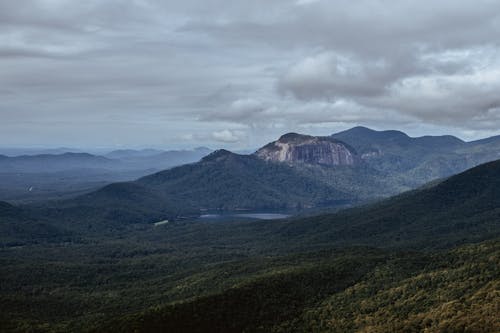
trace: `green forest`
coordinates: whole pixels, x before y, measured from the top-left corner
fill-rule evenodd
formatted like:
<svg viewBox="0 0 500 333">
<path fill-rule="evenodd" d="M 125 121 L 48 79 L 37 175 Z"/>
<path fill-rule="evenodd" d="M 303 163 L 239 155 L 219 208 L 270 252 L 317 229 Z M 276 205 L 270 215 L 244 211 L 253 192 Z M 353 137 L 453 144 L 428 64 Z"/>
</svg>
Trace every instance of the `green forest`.
<svg viewBox="0 0 500 333">
<path fill-rule="evenodd" d="M 149 223 L 127 224 L 111 233 L 105 218 L 94 221 L 102 228 L 85 228 L 75 219 L 58 224 L 59 215 L 34 215 L 39 211 L 1 204 L 3 238 L 0 253 L 0 327 L 3 332 L 367 332 L 499 332 L 500 234 L 500 161 L 483 165 L 429 186 L 382 201 L 334 213 L 269 221 L 241 219 L 214 222 L 185 219 L 158 226 Z M 40 238 L 31 238 L 33 224 L 41 228 Z M 55 233 L 49 228 L 59 228 L 65 232 Z"/>
</svg>

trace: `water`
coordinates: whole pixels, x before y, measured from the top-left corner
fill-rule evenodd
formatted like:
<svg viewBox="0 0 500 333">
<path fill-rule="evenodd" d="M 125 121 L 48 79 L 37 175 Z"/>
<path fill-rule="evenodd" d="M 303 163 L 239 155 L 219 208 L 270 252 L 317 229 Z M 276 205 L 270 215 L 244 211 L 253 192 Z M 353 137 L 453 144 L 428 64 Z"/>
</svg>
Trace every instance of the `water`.
<svg viewBox="0 0 500 333">
<path fill-rule="evenodd" d="M 225 212 L 221 214 L 204 214 L 199 217 L 199 219 L 206 220 L 224 220 L 238 218 L 250 219 L 267 220 L 279 219 L 286 218 L 291 216 L 290 214 L 278 213 L 271 213 L 267 212 L 263 213 L 257 212 L 248 213 L 232 212 Z"/>
</svg>

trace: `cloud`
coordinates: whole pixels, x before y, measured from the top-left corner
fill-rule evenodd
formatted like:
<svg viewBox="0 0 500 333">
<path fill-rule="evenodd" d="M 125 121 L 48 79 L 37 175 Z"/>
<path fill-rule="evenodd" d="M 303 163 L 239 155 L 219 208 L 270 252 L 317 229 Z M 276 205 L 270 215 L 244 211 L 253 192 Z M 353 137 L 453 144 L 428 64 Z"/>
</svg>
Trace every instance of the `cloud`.
<svg viewBox="0 0 500 333">
<path fill-rule="evenodd" d="M 249 98 L 245 98 L 243 99 L 238 99 L 230 103 L 229 107 L 224 107 L 220 109 L 202 115 L 202 119 L 208 121 L 223 121 L 242 122 L 246 120 L 251 119 L 255 117 L 264 110 L 263 103 L 255 99 Z"/>
<path fill-rule="evenodd" d="M 226 129 L 224 130 L 218 131 L 214 131 L 212 134 L 212 138 L 216 141 L 222 142 L 225 143 L 235 143 L 241 140 L 239 136 L 243 134 L 242 133 Z"/>
<path fill-rule="evenodd" d="M 296 97 L 300 99 L 328 98 L 332 99 L 359 96 L 370 96 L 382 94 L 386 87 L 401 75 L 401 68 L 396 68 L 397 64 L 390 64 L 383 61 L 362 62 L 347 56 L 337 55 L 332 52 L 327 52 L 306 58 L 294 65 L 283 75 L 278 84 L 278 89 L 282 92 L 290 92 Z"/>
<path fill-rule="evenodd" d="M 192 132 L 210 144 L 256 142 L 301 126 L 378 125 L 397 128 L 406 122 L 420 128 L 422 123 L 434 130 L 443 129 L 480 136 L 500 126 L 498 103 L 500 60 L 500 3 L 489 0 L 458 3 L 452 0 L 434 1 L 358 1 L 266 0 L 244 1 L 202 0 L 170 1 L 141 0 L 129 2 L 113 1 L 25 0 L 22 6 L 14 2 L 0 1 L 0 141 L 19 144 L 35 142 L 99 145 L 119 140 L 121 144 L 151 144 L 176 141 L 183 133 Z M 132 127 L 136 136 L 125 135 Z M 92 128 L 91 134 L 82 128 Z"/>
</svg>

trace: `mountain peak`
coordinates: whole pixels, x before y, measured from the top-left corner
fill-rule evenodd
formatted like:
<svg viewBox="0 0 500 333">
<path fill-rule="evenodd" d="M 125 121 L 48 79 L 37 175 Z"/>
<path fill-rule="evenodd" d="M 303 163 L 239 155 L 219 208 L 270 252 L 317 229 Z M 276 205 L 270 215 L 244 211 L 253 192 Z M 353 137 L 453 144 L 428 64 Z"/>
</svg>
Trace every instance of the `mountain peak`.
<svg viewBox="0 0 500 333">
<path fill-rule="evenodd" d="M 409 139 L 410 137 L 405 133 L 401 131 L 395 130 L 384 130 L 380 131 L 361 126 L 357 126 L 350 129 L 333 134 L 332 137 L 339 137 L 337 138 L 345 137 L 349 137 L 353 136 L 358 137 L 363 136 L 363 137 L 383 139 Z"/>
<path fill-rule="evenodd" d="M 358 161 L 356 152 L 352 148 L 341 142 L 331 137 L 312 136 L 295 133 L 287 133 L 279 138 L 278 140 L 270 143 L 258 150 L 255 154 L 258 158 L 270 161 L 294 163 L 297 162 L 311 164 L 336 165 L 353 165 Z"/>
<path fill-rule="evenodd" d="M 309 135 L 300 134 L 292 132 L 282 135 L 278 140 L 278 142 L 287 143 L 299 142 L 305 140 L 315 138 Z"/>
<path fill-rule="evenodd" d="M 207 155 L 208 156 L 203 157 L 201 161 L 205 162 L 218 161 L 234 156 L 238 155 L 225 149 L 218 149 Z"/>
</svg>

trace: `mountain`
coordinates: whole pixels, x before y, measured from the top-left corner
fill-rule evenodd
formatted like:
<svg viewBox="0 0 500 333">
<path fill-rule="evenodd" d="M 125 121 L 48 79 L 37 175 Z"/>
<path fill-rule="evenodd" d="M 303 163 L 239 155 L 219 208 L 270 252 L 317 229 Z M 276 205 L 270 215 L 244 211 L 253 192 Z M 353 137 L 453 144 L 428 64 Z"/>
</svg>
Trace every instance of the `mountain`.
<svg viewBox="0 0 500 333">
<path fill-rule="evenodd" d="M 307 135 L 303 135 L 295 133 L 289 133 L 282 136 L 276 141 L 270 143 L 256 151 L 255 156 L 268 161 L 278 162 L 301 163 L 328 165 L 354 165 L 360 162 L 355 150 L 351 148 L 342 142 L 329 137 L 316 137 Z"/>
<path fill-rule="evenodd" d="M 79 153 L 84 152 L 79 149 L 66 147 L 54 148 L 18 148 L 0 147 L 0 155 L 5 155 L 11 157 L 19 156 L 24 155 L 40 155 L 49 154 L 53 155 L 67 153 L 69 152 L 74 153 Z"/>
<path fill-rule="evenodd" d="M 110 152 L 105 154 L 104 156 L 108 158 L 115 159 L 127 158 L 136 157 L 142 157 L 156 155 L 164 152 L 163 150 L 151 149 L 133 150 L 135 149 L 121 149 L 117 150 L 114 150 Z"/>
<path fill-rule="evenodd" d="M 203 226 L 197 232 L 192 230 L 189 235 L 200 234 L 210 248 L 217 248 L 218 240 L 228 248 L 242 242 L 247 247 L 261 250 L 266 259 L 271 254 L 282 253 L 285 257 L 273 257 L 272 262 L 263 263 L 264 259 L 257 257 L 241 267 L 233 261 L 216 273 L 233 282 L 222 289 L 212 287 L 214 292 L 185 298 L 183 302 L 173 302 L 135 313 L 114 317 L 95 326 L 92 331 L 99 332 L 150 332 L 163 331 L 202 332 L 213 329 L 218 332 L 360 332 L 421 332 L 423 327 L 436 332 L 450 331 L 495 332 L 500 328 L 496 313 L 498 298 L 495 291 L 500 285 L 498 262 L 500 252 L 500 160 L 482 165 L 429 187 L 411 192 L 368 206 L 322 216 L 262 223 L 249 223 L 235 227 L 231 232 L 226 224 L 212 234 L 208 231 L 215 226 Z M 212 274 L 206 271 L 204 275 L 195 275 L 195 290 L 200 290 Z M 252 270 L 261 265 L 267 268 L 257 274 Z M 239 281 L 242 271 L 247 271 L 247 278 Z M 234 275 L 226 273 L 236 268 Z"/>
<path fill-rule="evenodd" d="M 192 150 L 176 150 L 164 151 L 151 149 L 139 150 L 119 150 L 113 151 L 105 155 L 106 157 L 116 159 L 120 161 L 122 165 L 121 168 L 134 169 L 147 169 L 157 171 L 184 164 L 193 163 L 198 161 L 213 151 L 205 147 L 199 147 Z"/>
<path fill-rule="evenodd" d="M 130 170 L 159 170 L 183 164 L 196 162 L 212 151 L 207 148 L 201 147 L 193 150 L 165 151 L 153 150 L 119 150 L 111 152 L 103 156 L 84 153 L 77 153 L 67 152 L 60 154 L 48 154 L 11 156 L 0 155 L 0 168 L 3 173 L 33 173 L 52 172 L 87 169 L 98 170 L 117 170 L 121 171 Z"/>
<path fill-rule="evenodd" d="M 449 176 L 483 163 L 495 160 L 500 158 L 500 140 L 494 137 L 477 141 L 465 142 L 453 136 L 446 135 L 442 136 L 426 136 L 413 138 L 400 131 L 377 131 L 364 127 L 355 127 L 332 135 L 332 137 L 348 144 L 356 150 L 362 159 L 371 167 L 399 181 L 400 185 L 413 188 L 432 180 Z"/>
<path fill-rule="evenodd" d="M 458 138 L 450 135 L 436 136 L 426 136 L 414 138 L 410 137 L 406 134 L 400 131 L 394 130 L 377 131 L 362 126 L 358 126 L 332 135 L 332 137 L 350 144 L 356 149 L 359 154 L 369 154 L 373 153 L 383 154 L 389 152 L 397 152 L 401 153 L 403 149 L 407 148 L 414 149 L 418 147 L 427 149 L 433 151 L 435 150 L 444 151 L 456 148 L 467 144 Z"/>
<path fill-rule="evenodd" d="M 165 169 L 184 164 L 198 161 L 212 151 L 207 148 L 200 147 L 193 150 L 169 151 L 162 151 L 149 149 L 143 150 L 120 150 L 111 152 L 105 156 L 93 155 L 85 153 L 71 153 L 15 156 L 11 157 L 0 155 L 0 199 L 15 203 L 37 202 L 72 197 L 97 189 L 109 183 L 128 181 Z"/>
<path fill-rule="evenodd" d="M 100 231 L 88 234 L 72 229 L 81 239 L 73 238 L 62 242 L 16 243 L 0 248 L 2 287 L 0 291 L 0 326 L 7 331 L 131 332 L 169 331 L 192 332 L 216 331 L 221 332 L 392 332 L 450 331 L 497 332 L 500 325 L 497 314 L 499 278 L 498 259 L 500 255 L 500 161 L 485 164 L 444 180 L 380 202 L 331 214 L 271 221 L 230 221 L 213 223 L 204 221 L 180 220 L 158 226 L 150 224 L 134 225 L 128 229 L 104 233 Z M 108 186 L 88 197 L 83 196 L 76 207 L 58 207 L 51 217 L 47 215 L 41 217 L 61 229 L 75 224 L 92 229 L 101 217 L 96 212 L 123 207 L 135 209 L 133 204 L 155 210 L 144 197 L 161 190 L 162 196 L 150 202 L 162 205 L 178 180 L 182 185 L 178 189 L 185 191 L 199 182 L 223 181 L 221 192 L 236 185 L 238 175 L 264 177 L 263 172 L 270 166 L 296 180 L 298 168 L 286 163 L 266 162 L 254 156 L 242 156 L 221 150 L 209 155 L 200 162 L 164 171 L 133 182 Z M 5 204 L 5 216 L 34 218 L 35 208 L 15 207 Z M 175 206 L 190 196 L 210 196 L 212 192 L 198 188 L 184 196 Z M 301 187 L 283 184 L 281 191 L 298 191 Z M 109 218 L 119 223 L 122 216 L 117 213 Z M 262 178 L 259 190 L 272 178 Z M 242 185 L 253 184 L 261 178 L 251 179 Z M 67 214 L 61 216 L 56 213 L 67 208 Z"/>
<path fill-rule="evenodd" d="M 199 162 L 185 165 L 143 177 L 131 184 L 145 188 L 158 196 L 167 196 L 172 197 L 184 204 L 204 210 L 279 209 L 286 209 L 324 204 L 336 201 L 343 202 L 353 198 L 349 195 L 341 192 L 319 182 L 301 175 L 289 166 L 285 165 L 269 163 L 252 156 L 235 154 L 225 150 L 218 150 L 205 157 Z M 116 197 L 115 192 L 110 195 Z"/>
<path fill-rule="evenodd" d="M 96 191 L 71 199 L 56 203 L 55 207 L 74 213 L 80 210 L 97 209 L 97 215 L 107 220 L 120 221 L 124 223 L 155 222 L 161 219 L 177 219 L 187 215 L 198 215 L 201 210 L 279 210 L 345 204 L 356 200 L 355 196 L 343 192 L 298 172 L 293 168 L 285 164 L 270 163 L 250 155 L 238 155 L 225 150 L 218 150 L 205 157 L 199 162 L 176 167 L 141 178 L 133 182 L 110 184 Z"/>
<path fill-rule="evenodd" d="M 362 159 L 381 170 L 394 172 L 395 171 L 406 171 L 413 168 L 418 167 L 420 163 L 437 155 L 444 156 L 465 145 L 465 142 L 453 136 L 428 136 L 412 138 L 402 132 L 393 130 L 383 131 L 377 131 L 363 127 L 354 127 L 354 128 L 341 132 L 332 135 L 332 137 L 347 143 L 353 147 L 360 154 Z"/>
<path fill-rule="evenodd" d="M 474 241 L 500 236 L 500 161 L 494 161 L 474 168 L 435 184 L 388 199 L 372 205 L 346 210 L 337 214 L 300 219 L 285 224 L 276 233 L 284 235 L 289 239 L 297 237 L 296 241 L 318 244 L 324 243 L 341 245 L 400 246 L 420 248 L 424 246 L 429 247 L 448 247 L 458 243 Z"/>
<path fill-rule="evenodd" d="M 183 164 L 195 162 L 212 151 L 207 148 L 198 148 L 193 150 L 173 151 L 167 151 L 145 150 L 141 151 L 129 150 L 114 151 L 104 156 L 81 153 L 45 154 L 37 155 L 26 155 L 10 157 L 4 155 L 0 155 L 0 167 L 3 173 L 12 172 L 23 173 L 28 172 L 37 173 L 87 169 L 100 170 L 117 170 L 121 171 L 130 170 L 159 170 Z"/>
<path fill-rule="evenodd" d="M 200 211 L 223 210 L 264 210 L 317 209 L 343 206 L 390 196 L 423 184 L 424 180 L 432 180 L 455 173 L 464 166 L 453 163 L 459 154 L 454 151 L 467 144 L 451 136 L 412 138 L 401 132 L 395 131 L 378 132 L 364 128 L 355 128 L 337 136 L 353 141 L 349 145 L 333 137 L 316 137 L 292 133 L 287 134 L 261 148 L 251 155 L 238 155 L 222 149 L 212 153 L 197 162 L 155 173 L 131 182 L 110 185 L 98 191 L 89 193 L 63 203 L 63 207 L 100 207 L 99 214 L 103 219 L 126 222 L 153 222 L 161 218 L 176 219 L 185 216 L 197 215 Z M 161 154 L 190 154 L 194 152 L 165 152 Z M 145 158 L 158 159 L 157 154 Z M 207 149 L 200 149 L 195 152 L 205 153 Z"/>
<path fill-rule="evenodd" d="M 94 169 L 105 168 L 112 168 L 116 165 L 116 161 L 100 156 L 84 153 L 72 153 L 68 152 L 61 154 L 24 155 L 20 156 L 10 157 L 4 155 L 0 155 L 0 169 L 4 172 L 33 172 L 37 173 L 44 172 L 51 172 L 75 169 L 83 169 L 90 168 Z"/>
<path fill-rule="evenodd" d="M 191 202 L 204 209 L 288 209 L 300 206 L 305 207 L 352 200 L 353 196 L 326 185 L 319 181 L 305 176 L 288 165 L 269 163 L 250 155 L 238 155 L 225 150 L 219 150 L 202 159 L 201 162 L 179 167 L 139 179 L 138 183 L 151 187 L 166 190 L 187 202 Z"/>
</svg>

